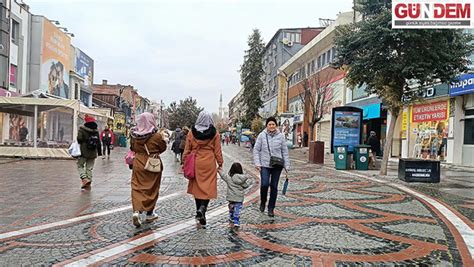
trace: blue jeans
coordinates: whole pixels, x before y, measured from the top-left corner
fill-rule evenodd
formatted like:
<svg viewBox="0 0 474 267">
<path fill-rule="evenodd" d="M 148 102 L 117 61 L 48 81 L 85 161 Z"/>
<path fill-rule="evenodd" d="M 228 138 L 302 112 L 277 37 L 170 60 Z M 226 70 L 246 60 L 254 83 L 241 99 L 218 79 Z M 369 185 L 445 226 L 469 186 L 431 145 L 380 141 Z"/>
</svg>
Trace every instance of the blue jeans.
<svg viewBox="0 0 474 267">
<path fill-rule="evenodd" d="M 243 206 L 243 203 L 241 202 L 229 202 L 228 206 L 229 208 L 229 220 L 236 225 L 239 225 L 240 213 Z"/>
<path fill-rule="evenodd" d="M 279 179 L 283 168 L 271 168 L 261 167 L 261 172 L 260 170 L 261 177 L 260 196 L 262 205 L 265 205 L 267 201 L 268 190 L 270 186 L 270 198 L 268 206 L 268 211 L 273 211 L 275 207 L 277 198 L 278 190 Z"/>
</svg>

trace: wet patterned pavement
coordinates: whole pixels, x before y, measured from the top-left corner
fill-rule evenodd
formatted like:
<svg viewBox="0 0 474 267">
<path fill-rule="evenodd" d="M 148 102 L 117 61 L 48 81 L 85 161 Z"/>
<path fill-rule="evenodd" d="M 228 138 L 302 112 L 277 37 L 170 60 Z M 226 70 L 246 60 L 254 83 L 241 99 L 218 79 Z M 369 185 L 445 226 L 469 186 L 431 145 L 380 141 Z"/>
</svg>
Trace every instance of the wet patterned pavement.
<svg viewBox="0 0 474 267">
<path fill-rule="evenodd" d="M 157 211 L 160 217 L 158 221 L 138 229 L 131 224 L 130 189 L 130 172 L 123 162 L 124 149 L 116 149 L 111 160 L 97 159 L 92 190 L 82 192 L 74 161 L 19 161 L 1 165 L 0 210 L 0 266 L 34 265 L 127 265 L 148 264 L 160 266 L 183 265 L 250 266 L 409 266 L 429 265 L 452 266 L 474 266 L 468 246 L 473 244 L 472 213 L 463 213 L 462 220 L 470 229 L 461 233 L 448 218 L 426 200 L 389 184 L 378 182 L 353 173 L 339 172 L 327 167 L 306 164 L 297 153 L 291 153 L 294 160 L 289 176 L 290 184 L 287 195 L 279 195 L 274 219 L 258 211 L 258 180 L 248 192 L 241 219 L 241 227 L 237 230 L 228 225 L 224 183 L 220 180 L 217 200 L 211 201 L 206 229 L 194 224 L 194 201 L 186 192 L 186 183 L 170 151 L 163 155 L 165 168 Z M 247 149 L 225 145 L 224 150 L 226 170 L 233 161 L 241 161 L 250 175 L 257 175 L 251 165 L 251 154 Z M 441 203 L 450 203 L 441 197 Z M 427 186 L 420 186 L 421 193 Z M 447 194 L 438 189 L 440 195 Z"/>
</svg>

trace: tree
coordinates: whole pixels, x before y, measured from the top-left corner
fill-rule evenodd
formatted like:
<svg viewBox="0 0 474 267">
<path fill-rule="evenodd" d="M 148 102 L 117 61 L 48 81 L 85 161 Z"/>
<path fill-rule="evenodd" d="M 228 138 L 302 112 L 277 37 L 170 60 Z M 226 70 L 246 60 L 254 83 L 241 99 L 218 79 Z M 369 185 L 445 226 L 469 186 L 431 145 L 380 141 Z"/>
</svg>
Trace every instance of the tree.
<svg viewBox="0 0 474 267">
<path fill-rule="evenodd" d="M 254 29 L 252 34 L 248 37 L 248 43 L 249 49 L 245 51 L 244 62 L 240 70 L 241 74 L 241 83 L 244 89 L 243 97 L 246 108 L 245 114 L 243 120 L 244 125 L 249 126 L 254 118 L 258 115 L 258 111 L 263 103 L 260 97 L 260 93 L 263 88 L 262 78 L 264 73 L 262 66 L 262 60 L 265 49 L 264 41 L 263 43 L 259 29 Z"/>
<path fill-rule="evenodd" d="M 261 118 L 259 117 L 255 117 L 252 121 L 251 125 L 251 129 L 257 136 L 264 128 L 264 124 Z"/>
<path fill-rule="evenodd" d="M 348 70 L 346 80 L 350 86 L 358 86 L 367 85 L 367 92 L 379 96 L 392 116 L 386 141 L 380 175 L 386 175 L 388 159 L 390 154 L 395 124 L 403 108 L 402 97 L 414 94 L 409 85 L 415 83 L 421 87 L 440 82 L 448 82 L 461 73 L 465 71 L 468 63 L 467 56 L 473 51 L 473 47 L 469 44 L 471 37 L 460 30 L 454 29 L 391 29 L 391 1 L 381 0 L 370 0 L 360 4 L 359 10 L 365 19 L 354 24 L 339 26 L 336 33 L 335 43 L 337 48 L 335 66 Z M 416 99 L 412 95 L 412 101 Z"/>
<path fill-rule="evenodd" d="M 199 114 L 203 109 L 203 108 L 197 106 L 197 101 L 191 97 L 189 97 L 183 100 L 180 100 L 179 104 L 172 102 L 167 110 L 168 114 L 169 125 L 171 129 L 175 129 L 179 127 L 185 127 L 183 126 L 191 127 L 194 125 Z"/>
<path fill-rule="evenodd" d="M 325 113 L 325 107 L 328 102 L 332 101 L 333 97 L 332 89 L 329 85 L 329 81 L 332 75 L 331 74 L 332 72 L 327 70 L 325 71 L 323 70 L 303 80 L 302 85 L 299 90 L 299 96 L 304 106 L 304 110 L 305 116 L 309 116 L 309 121 L 310 129 L 309 140 L 311 141 L 314 136 L 314 127 L 323 117 Z"/>
</svg>

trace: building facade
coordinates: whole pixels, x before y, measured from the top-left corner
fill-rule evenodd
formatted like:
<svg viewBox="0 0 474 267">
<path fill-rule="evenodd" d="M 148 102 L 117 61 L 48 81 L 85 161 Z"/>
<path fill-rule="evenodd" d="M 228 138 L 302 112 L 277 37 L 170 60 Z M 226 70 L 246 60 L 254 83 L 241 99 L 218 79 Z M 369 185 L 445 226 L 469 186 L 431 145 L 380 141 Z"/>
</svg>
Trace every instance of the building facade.
<svg viewBox="0 0 474 267">
<path fill-rule="evenodd" d="M 278 113 L 278 95 L 280 87 L 277 76 L 278 76 L 278 69 L 316 36 L 324 29 L 322 28 L 287 28 L 285 29 L 279 29 L 268 43 L 267 43 L 262 61 L 263 71 L 264 69 L 263 85 L 263 89 L 260 95 L 263 102 L 263 106 L 259 111 L 260 115 L 265 118 L 274 115 Z"/>
<path fill-rule="evenodd" d="M 293 115 L 292 126 L 287 130 L 293 134 L 288 134 L 288 142 L 295 144 L 297 135 L 308 135 L 309 141 L 314 140 L 325 141 L 326 151 L 330 151 L 330 139 L 331 111 L 332 107 L 344 105 L 346 101 L 346 93 L 347 89 L 344 82 L 345 72 L 333 69 L 329 65 L 333 60 L 335 56 L 334 38 L 335 32 L 337 26 L 351 23 L 353 18 L 353 12 L 340 13 L 337 18 L 333 23 L 329 25 L 281 67 L 279 69 L 278 83 L 284 86 L 279 95 L 279 107 L 285 111 L 285 122 L 287 117 Z M 305 88 L 310 88 L 312 98 L 317 98 L 317 90 L 324 90 L 325 94 L 324 100 L 325 104 L 321 107 L 322 117 L 320 121 L 311 128 L 310 125 L 314 110 L 311 106 L 311 102 L 308 97 L 305 97 Z"/>
</svg>

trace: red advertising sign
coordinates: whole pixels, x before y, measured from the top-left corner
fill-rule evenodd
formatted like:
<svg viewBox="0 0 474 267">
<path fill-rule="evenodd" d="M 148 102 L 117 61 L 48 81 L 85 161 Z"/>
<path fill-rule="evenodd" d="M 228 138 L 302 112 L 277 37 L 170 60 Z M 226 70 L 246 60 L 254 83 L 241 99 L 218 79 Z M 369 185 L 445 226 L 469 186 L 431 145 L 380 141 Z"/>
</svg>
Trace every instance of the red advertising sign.
<svg viewBox="0 0 474 267">
<path fill-rule="evenodd" d="M 418 105 L 414 105 L 412 109 L 412 122 L 440 121 L 448 119 L 448 101 L 440 101 L 440 102 Z"/>
</svg>

